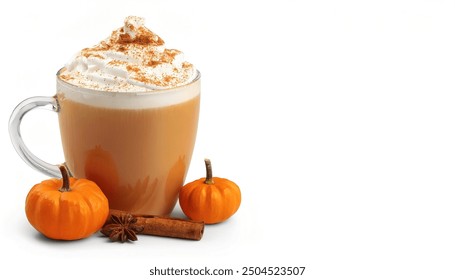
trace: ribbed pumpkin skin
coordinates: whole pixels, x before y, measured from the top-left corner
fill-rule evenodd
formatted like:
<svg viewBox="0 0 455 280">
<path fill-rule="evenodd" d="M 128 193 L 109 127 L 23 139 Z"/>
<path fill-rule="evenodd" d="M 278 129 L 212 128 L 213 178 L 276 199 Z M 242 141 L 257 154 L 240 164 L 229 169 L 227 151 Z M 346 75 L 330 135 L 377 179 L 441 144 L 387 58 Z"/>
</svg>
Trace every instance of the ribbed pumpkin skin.
<svg viewBox="0 0 455 280">
<path fill-rule="evenodd" d="M 233 215 L 239 208 L 241 201 L 241 193 L 239 187 L 233 182 L 227 179 L 215 177 L 213 179 L 213 184 L 205 184 L 205 177 L 187 184 L 182 188 L 179 194 L 179 203 L 184 213 L 191 219 L 197 221 L 203 221 L 207 224 L 213 224 L 223 222 Z"/>
<path fill-rule="evenodd" d="M 109 212 L 108 200 L 101 190 L 94 182 L 84 179 L 69 178 L 70 191 L 64 192 L 58 191 L 62 185 L 62 180 L 53 178 L 42 182 L 33 186 L 26 198 L 26 216 L 32 226 L 48 238 L 62 240 L 73 240 L 85 238 L 91 235 L 100 229 L 107 219 Z"/>
</svg>

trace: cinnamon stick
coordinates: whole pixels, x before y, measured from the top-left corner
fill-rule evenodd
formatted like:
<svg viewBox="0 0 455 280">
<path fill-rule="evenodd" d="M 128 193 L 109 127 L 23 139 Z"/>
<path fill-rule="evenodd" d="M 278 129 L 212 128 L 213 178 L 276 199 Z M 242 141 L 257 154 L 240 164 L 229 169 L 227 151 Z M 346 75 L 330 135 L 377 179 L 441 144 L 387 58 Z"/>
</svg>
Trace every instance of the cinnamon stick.
<svg viewBox="0 0 455 280">
<path fill-rule="evenodd" d="M 204 230 L 204 222 L 193 221 L 189 220 L 153 215 L 136 215 L 132 214 L 137 220 L 135 224 L 139 226 L 143 226 L 143 230 L 138 234 L 152 235 L 157 236 L 178 238 L 194 240 L 199 240 L 202 238 Z M 114 215 L 119 216 L 128 214 L 128 212 L 112 209 L 111 208 L 109 217 L 105 224 L 106 225 L 113 222 L 111 216 Z"/>
</svg>

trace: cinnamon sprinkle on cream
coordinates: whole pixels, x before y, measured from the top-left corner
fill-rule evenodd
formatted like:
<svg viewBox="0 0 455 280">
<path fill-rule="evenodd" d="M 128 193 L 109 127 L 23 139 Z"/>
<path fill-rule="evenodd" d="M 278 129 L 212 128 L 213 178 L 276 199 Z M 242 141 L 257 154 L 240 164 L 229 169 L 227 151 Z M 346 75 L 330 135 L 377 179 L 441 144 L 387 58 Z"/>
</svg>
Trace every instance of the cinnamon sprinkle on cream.
<svg viewBox="0 0 455 280">
<path fill-rule="evenodd" d="M 144 18 L 130 16 L 125 19 L 124 25 L 111 33 L 111 36 L 92 47 L 82 49 L 75 59 L 69 62 L 65 67 L 64 71 L 60 74 L 60 78 L 68 82 L 79 86 L 107 91 L 147 91 L 152 89 L 171 88 L 188 83 L 194 78 L 196 71 L 192 64 L 184 60 L 182 51 L 174 49 L 166 49 L 164 40 L 144 26 Z"/>
</svg>

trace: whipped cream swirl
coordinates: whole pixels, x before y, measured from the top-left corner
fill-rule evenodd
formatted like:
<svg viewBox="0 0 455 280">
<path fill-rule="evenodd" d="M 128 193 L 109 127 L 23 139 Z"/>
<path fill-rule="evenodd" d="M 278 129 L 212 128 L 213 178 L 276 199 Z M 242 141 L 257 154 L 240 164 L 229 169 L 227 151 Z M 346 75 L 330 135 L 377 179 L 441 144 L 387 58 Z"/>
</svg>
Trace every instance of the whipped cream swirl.
<svg viewBox="0 0 455 280">
<path fill-rule="evenodd" d="M 185 61 L 182 51 L 171 49 L 166 49 L 164 41 L 157 35 L 144 26 L 144 19 L 136 16 L 128 16 L 124 22 L 124 26 L 112 32 L 111 36 L 91 48 L 86 48 L 80 51 L 60 72 L 60 78 L 67 82 L 81 87 L 98 90 L 114 92 L 142 92 L 157 89 L 171 88 L 186 84 L 192 81 L 196 75 L 196 70 L 192 64 Z"/>
</svg>

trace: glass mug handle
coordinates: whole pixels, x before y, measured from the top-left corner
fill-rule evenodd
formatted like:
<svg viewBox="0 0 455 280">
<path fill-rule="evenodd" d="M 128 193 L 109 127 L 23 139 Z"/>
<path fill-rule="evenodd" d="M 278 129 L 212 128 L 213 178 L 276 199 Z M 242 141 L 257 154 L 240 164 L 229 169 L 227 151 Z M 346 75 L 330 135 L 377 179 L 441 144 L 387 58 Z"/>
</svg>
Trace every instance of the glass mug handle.
<svg viewBox="0 0 455 280">
<path fill-rule="evenodd" d="M 12 143 L 16 151 L 19 155 L 28 165 L 41 172 L 52 177 L 61 177 L 61 173 L 57 165 L 50 164 L 42 160 L 33 154 L 26 146 L 21 136 L 20 129 L 21 122 L 24 115 L 33 109 L 46 106 L 51 105 L 54 112 L 59 112 L 59 106 L 55 95 L 54 97 L 37 96 L 26 99 L 17 105 L 11 115 L 9 122 L 9 132 Z"/>
</svg>

